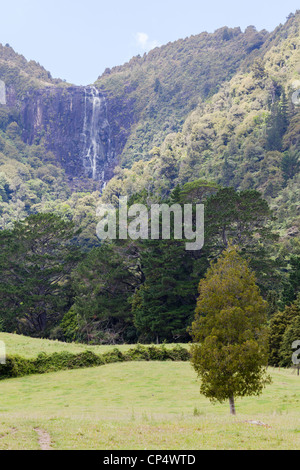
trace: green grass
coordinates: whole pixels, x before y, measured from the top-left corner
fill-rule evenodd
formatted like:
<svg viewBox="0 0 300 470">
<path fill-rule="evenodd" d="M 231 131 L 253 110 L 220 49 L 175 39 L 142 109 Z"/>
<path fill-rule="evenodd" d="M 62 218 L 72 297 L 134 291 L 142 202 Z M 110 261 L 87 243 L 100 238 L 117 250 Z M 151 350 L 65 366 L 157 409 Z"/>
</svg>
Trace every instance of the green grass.
<svg viewBox="0 0 300 470">
<path fill-rule="evenodd" d="M 96 354 L 101 354 L 110 351 L 115 348 L 117 348 L 123 352 L 128 350 L 135 345 L 103 345 L 91 346 L 86 344 L 74 343 L 66 343 L 58 341 L 49 340 L 26 337 L 26 336 L 0 332 L 0 341 L 5 342 L 6 352 L 7 355 L 19 355 L 25 358 L 33 358 L 42 352 L 49 354 L 57 352 L 64 352 L 64 351 L 76 354 L 88 350 L 92 351 Z M 166 347 L 169 348 L 176 346 L 175 344 L 167 344 Z M 181 344 L 181 346 L 188 348 L 188 345 Z"/>
<path fill-rule="evenodd" d="M 199 384 L 189 363 L 175 362 L 140 362 L 110 364 L 98 368 L 58 372 L 44 375 L 5 380 L 0 383 L 0 449 L 40 449 L 36 427 L 49 433 L 52 449 L 106 449 L 110 450 L 165 449 L 169 450 L 222 449 L 300 449 L 300 378 L 290 370 L 270 370 L 274 382 L 258 397 L 248 397 L 237 401 L 237 417 L 230 417 L 228 403 L 213 405 L 199 393 Z M 251 424 L 250 420 L 262 421 L 266 426 Z"/>
<path fill-rule="evenodd" d="M 260 397 L 249 397 L 237 400 L 237 417 L 230 417 L 228 403 L 213 405 L 204 397 L 199 394 L 199 382 L 189 362 L 132 362 L 109 364 L 95 368 L 65 371 L 0 381 L 0 449 L 41 449 L 37 429 L 47 432 L 53 449 L 166 450 L 230 449 L 300 449 L 300 378 L 291 370 L 270 369 L 273 380 Z M 91 346 L 36 339 L 0 332 L 0 341 L 5 341 L 7 354 L 18 354 L 26 358 L 34 357 L 41 352 L 51 353 L 64 351 L 79 353 L 88 349 L 100 354 L 110 350 L 115 346 Z M 123 351 L 132 347 L 131 345 L 116 346 Z M 261 421 L 265 426 L 253 424 L 248 421 Z"/>
</svg>

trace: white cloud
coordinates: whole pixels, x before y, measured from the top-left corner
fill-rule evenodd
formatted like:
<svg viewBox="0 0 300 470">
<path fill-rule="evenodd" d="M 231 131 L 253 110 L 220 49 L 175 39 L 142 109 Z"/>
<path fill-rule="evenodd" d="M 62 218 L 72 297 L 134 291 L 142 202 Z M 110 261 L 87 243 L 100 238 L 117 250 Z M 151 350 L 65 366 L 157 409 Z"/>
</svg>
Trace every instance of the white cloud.
<svg viewBox="0 0 300 470">
<path fill-rule="evenodd" d="M 150 40 L 149 35 L 143 32 L 140 32 L 135 35 L 136 45 L 144 52 L 148 52 L 152 49 L 159 46 L 159 43 L 155 40 Z"/>
</svg>

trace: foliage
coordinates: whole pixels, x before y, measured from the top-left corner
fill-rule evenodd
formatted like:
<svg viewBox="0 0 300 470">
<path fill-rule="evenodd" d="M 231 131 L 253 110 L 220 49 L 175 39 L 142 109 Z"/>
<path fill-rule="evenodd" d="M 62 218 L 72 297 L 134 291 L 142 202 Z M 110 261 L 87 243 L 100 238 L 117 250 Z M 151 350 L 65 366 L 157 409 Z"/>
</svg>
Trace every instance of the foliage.
<svg viewBox="0 0 300 470">
<path fill-rule="evenodd" d="M 287 336 L 286 335 L 292 323 L 296 321 L 300 314 L 299 305 L 299 301 L 296 301 L 290 305 L 287 305 L 282 311 L 280 310 L 273 315 L 270 321 L 269 328 L 269 363 L 271 366 L 290 365 L 292 353 L 291 352 L 291 346 L 292 342 L 287 345 L 287 338 L 289 339 L 289 335 Z M 286 351 L 288 350 L 289 357 L 289 364 L 287 364 L 286 355 L 287 357 Z M 286 358 L 283 361 L 283 355 Z M 285 345 L 283 346 L 283 340 Z M 283 347 L 283 351 L 281 348 Z"/>
<path fill-rule="evenodd" d="M 9 103 L 0 107 L 0 237 L 4 248 L 0 258 L 0 323 L 3 330 L 46 335 L 53 338 L 110 344 L 123 342 L 188 340 L 186 329 L 191 323 L 199 278 L 203 277 L 211 261 L 218 259 L 231 241 L 239 247 L 239 252 L 253 270 L 264 299 L 270 299 L 269 316 L 295 301 L 299 287 L 300 224 L 299 211 L 299 108 L 291 102 L 291 94 L 299 85 L 299 11 L 270 34 L 250 26 L 246 30 L 223 28 L 212 34 L 204 33 L 171 43 L 105 72 L 95 84 L 106 95 L 112 136 L 115 141 L 119 165 L 101 195 L 97 187 L 82 180 L 71 182 L 60 167 L 57 157 L 46 148 L 44 137 L 51 127 L 43 129 L 35 142 L 25 142 L 21 111 L 24 96 L 39 89 L 54 89 L 66 86 L 62 81 L 53 79 L 40 65 L 17 54 L 8 46 L 0 46 L 0 78 L 6 82 Z M 130 196 L 133 203 L 205 203 L 205 246 L 199 253 L 187 254 L 180 241 L 168 240 L 160 242 L 100 244 L 96 236 L 96 208 L 99 202 L 111 202 L 117 206 L 120 195 Z M 16 240 L 15 224 L 27 224 L 33 214 L 43 214 L 44 219 L 58 216 L 66 225 L 74 228 L 72 244 L 80 245 L 85 254 L 80 264 L 75 256 L 64 277 L 59 280 L 59 268 L 47 265 L 41 275 L 43 263 L 51 251 L 38 258 L 35 269 L 29 247 L 31 237 Z M 46 303 L 42 299 L 46 285 L 50 288 Z M 48 311 L 38 327 L 28 324 L 44 316 Z M 36 313 L 43 304 L 44 314 Z"/>
<path fill-rule="evenodd" d="M 282 299 L 285 304 L 289 304 L 295 301 L 300 292 L 300 256 L 291 256 L 289 263 L 290 267 L 288 277 L 286 281 L 284 290 L 282 295 Z"/>
<path fill-rule="evenodd" d="M 154 341 L 158 343 L 166 340 L 170 342 L 181 342 L 189 340 L 186 331 L 191 321 L 196 299 L 196 283 L 193 277 L 193 260 L 190 254 L 185 251 L 184 243 L 173 240 L 161 240 L 156 242 L 151 240 L 145 248 L 141 250 L 141 265 L 146 280 L 135 292 L 132 298 L 132 309 L 134 317 L 134 324 L 137 329 L 140 341 Z"/>
<path fill-rule="evenodd" d="M 111 104 L 111 124 L 117 135 L 117 140 L 122 140 L 125 129 L 127 133 L 126 145 L 122 148 L 122 161 L 124 166 L 129 169 L 136 160 L 147 160 L 153 147 L 160 145 L 168 134 L 180 132 L 184 121 L 187 116 L 202 100 L 209 99 L 218 89 L 222 83 L 232 77 L 244 60 L 250 56 L 255 56 L 255 51 L 260 48 L 269 35 L 266 31 L 257 31 L 253 28 L 248 28 L 243 33 L 239 27 L 233 29 L 225 27 L 219 29 L 212 34 L 203 33 L 173 42 L 151 51 L 143 56 L 134 57 L 127 63 L 122 66 L 106 70 L 96 81 L 96 85 L 107 94 L 108 100 Z"/>
<path fill-rule="evenodd" d="M 256 285 L 254 275 L 249 268 L 247 262 L 239 256 L 236 247 L 229 246 L 216 263 L 211 266 L 199 284 L 199 296 L 194 320 L 191 331 L 194 342 L 192 353 L 192 364 L 201 379 L 200 392 L 212 400 L 222 401 L 229 399 L 232 413 L 235 414 L 234 403 L 234 397 L 259 394 L 268 382 L 268 378 L 265 373 L 267 362 L 266 317 L 266 303 L 262 298 Z"/>
<path fill-rule="evenodd" d="M 76 294 L 75 300 L 72 310 L 78 318 L 79 325 L 77 329 L 76 338 L 91 343 L 119 343 L 126 340 L 131 341 L 135 340 L 135 333 L 132 322 L 131 307 L 129 301 L 129 297 L 140 283 L 140 276 L 138 260 L 138 253 L 134 245 L 125 246 L 107 243 L 103 243 L 101 247 L 92 249 L 82 263 L 77 266 L 73 273 L 73 287 Z M 71 332 L 69 325 L 66 332 L 68 337 Z M 66 317 L 62 322 L 66 326 Z"/>
<path fill-rule="evenodd" d="M 181 128 L 176 131 L 168 129 L 169 133 L 161 144 L 150 139 L 136 138 L 134 143 L 130 137 L 124 151 L 122 168 L 117 168 L 115 176 L 108 184 L 102 197 L 106 201 L 113 201 L 115 193 L 129 195 L 144 188 L 149 192 L 161 194 L 164 199 L 177 185 L 192 184 L 197 180 L 204 180 L 209 183 L 241 190 L 257 190 L 273 209 L 279 221 L 273 224 L 284 231 L 281 240 L 295 254 L 295 240 L 288 234 L 299 225 L 298 199 L 296 194 L 299 190 L 299 108 L 292 103 L 291 94 L 299 84 L 299 24 L 300 16 L 298 12 L 267 37 L 262 38 L 251 28 L 247 29 L 247 39 L 256 37 L 258 48 L 247 47 L 252 52 L 229 80 L 222 83 L 209 98 L 200 100 L 195 108 L 186 118 Z M 159 55 L 159 49 L 147 56 L 134 61 L 123 68 L 116 68 L 98 81 L 110 87 L 123 77 L 127 78 L 138 70 L 147 68 L 153 59 Z M 225 29 L 216 35 L 220 45 L 228 47 L 240 37 Z M 153 147 L 146 162 L 142 162 L 145 152 L 144 147 L 150 145 L 149 140 Z M 133 93 L 140 92 L 138 87 Z M 135 162 L 132 164 L 133 153 Z M 142 98 L 137 103 L 142 104 Z M 208 37 L 203 37 L 207 42 Z"/>
<path fill-rule="evenodd" d="M 21 356 L 13 355 L 7 356 L 6 363 L 0 365 L 0 380 L 10 378 L 36 374 L 40 374 L 58 371 L 93 367 L 97 367 L 105 364 L 128 361 L 187 361 L 191 358 L 188 350 L 177 345 L 173 348 L 165 348 L 164 345 L 158 346 L 151 345 L 147 347 L 138 345 L 123 353 L 116 348 L 112 351 L 101 354 L 96 354 L 88 350 L 77 354 L 73 354 L 68 352 L 59 352 L 51 354 L 41 353 L 35 358 L 22 358 Z"/>
<path fill-rule="evenodd" d="M 14 229 L 10 231 L 6 230 L 0 232 L 1 249 L 0 260 L 0 311 L 4 327 L 8 332 L 17 330 L 24 333 L 37 334 L 44 334 L 47 329 L 59 320 L 70 299 L 70 273 L 81 257 L 80 253 L 76 245 L 72 245 L 72 238 L 77 234 L 73 223 L 67 222 L 52 214 L 30 215 L 26 220 L 15 224 Z"/>
<path fill-rule="evenodd" d="M 291 367 L 293 363 L 292 362 L 292 354 L 295 352 L 292 347 L 294 342 L 298 342 L 297 344 L 299 347 L 300 335 L 300 310 L 298 306 L 298 313 L 293 319 L 290 324 L 286 329 L 283 335 L 279 355 L 280 357 L 279 366 L 287 367 Z M 296 358 L 299 359 L 299 357 Z"/>
</svg>

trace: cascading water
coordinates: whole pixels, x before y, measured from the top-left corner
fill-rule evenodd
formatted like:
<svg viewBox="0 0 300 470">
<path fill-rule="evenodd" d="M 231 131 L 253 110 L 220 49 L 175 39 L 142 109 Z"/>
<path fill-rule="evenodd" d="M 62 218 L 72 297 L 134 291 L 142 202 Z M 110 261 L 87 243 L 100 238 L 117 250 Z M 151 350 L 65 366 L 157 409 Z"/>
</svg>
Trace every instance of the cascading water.
<svg viewBox="0 0 300 470">
<path fill-rule="evenodd" d="M 111 150 L 110 127 L 107 118 L 107 113 L 105 97 L 93 86 L 85 87 L 84 110 L 83 137 L 83 151 L 82 155 L 84 168 L 87 176 L 95 180 L 105 180 L 104 168 L 111 155 Z"/>
</svg>

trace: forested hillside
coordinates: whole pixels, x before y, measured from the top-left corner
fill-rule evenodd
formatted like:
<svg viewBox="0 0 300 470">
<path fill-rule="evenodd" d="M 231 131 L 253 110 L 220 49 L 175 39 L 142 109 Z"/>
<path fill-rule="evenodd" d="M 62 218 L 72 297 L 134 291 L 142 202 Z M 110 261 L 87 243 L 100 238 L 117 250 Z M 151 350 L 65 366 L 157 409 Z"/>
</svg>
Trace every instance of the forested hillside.
<svg viewBox="0 0 300 470">
<path fill-rule="evenodd" d="M 269 38 L 267 31 L 256 31 L 255 27 L 249 26 L 243 33 L 240 28 L 231 29 L 224 27 L 211 34 L 205 32 L 188 38 L 182 39 L 153 50 L 141 57 L 135 57 L 127 64 L 109 69 L 97 80 L 96 85 L 107 94 L 108 100 L 112 99 L 112 107 L 110 111 L 110 117 L 112 124 L 120 132 L 127 131 L 128 135 L 121 159 L 121 164 L 128 168 L 134 161 L 149 158 L 149 154 L 155 145 L 160 145 L 167 134 L 180 131 L 187 115 L 199 104 L 215 94 L 224 82 L 229 80 L 243 64 L 254 59 L 258 51 Z M 121 109 L 118 103 L 122 103 Z"/>
<path fill-rule="evenodd" d="M 189 114 L 180 132 L 170 132 L 161 146 L 153 148 L 146 163 L 136 162 L 130 169 L 122 168 L 117 169 L 116 177 L 110 181 L 104 193 L 104 200 L 113 200 L 114 194 L 131 194 L 138 189 L 147 188 L 148 191 L 166 194 L 178 184 L 182 185 L 199 178 L 241 190 L 254 189 L 258 190 L 274 209 L 278 218 L 277 225 L 288 239 L 299 236 L 299 202 L 300 198 L 299 174 L 300 168 L 299 157 L 300 149 L 299 130 L 300 108 L 292 102 L 292 95 L 300 86 L 300 42 L 299 37 L 300 13 L 291 16 L 285 25 L 279 26 L 253 54 L 251 60 L 249 54 L 238 71 L 232 78 L 219 86 L 219 91 L 208 97 L 200 99 L 196 109 Z M 292 246 L 297 245 L 296 240 L 292 240 Z M 228 43 L 236 39 L 231 38 Z"/>
<path fill-rule="evenodd" d="M 212 34 L 204 33 L 177 41 L 155 49 L 145 56 L 133 58 L 129 63 L 106 71 L 95 84 L 102 94 L 108 115 L 99 116 L 99 137 L 104 123 L 107 128 L 107 136 L 100 136 L 96 158 L 99 169 L 96 174 L 99 184 L 92 179 L 91 171 L 84 171 L 85 160 L 84 149 L 80 144 L 83 140 L 85 113 L 86 93 L 90 94 L 90 87 L 75 87 L 58 79 L 52 79 L 51 74 L 33 60 L 29 62 L 7 45 L 0 48 L 0 77 L 6 88 L 6 105 L 0 104 L 0 146 L 2 195 L 1 227 L 11 226 L 11 222 L 33 212 L 54 210 L 70 219 L 78 206 L 91 206 L 99 191 L 113 175 L 111 170 L 119 164 L 129 169 L 134 161 L 150 159 L 154 146 L 161 145 L 168 133 L 180 131 L 188 114 L 201 102 L 214 94 L 222 84 L 233 76 L 244 61 L 250 60 L 262 46 L 270 35 L 266 31 L 258 32 L 251 26 L 244 33 L 239 28 L 231 29 L 224 27 Z M 82 191 L 93 196 L 82 199 Z M 107 174 L 101 182 L 101 175 L 105 169 Z M 77 220 L 82 219 L 82 215 L 76 215 Z"/>
<path fill-rule="evenodd" d="M 190 329 L 197 301 L 199 280 L 203 278 L 209 267 L 233 243 L 249 264 L 264 299 L 268 302 L 267 315 L 275 339 L 271 346 L 274 366 L 285 361 L 284 334 L 298 332 L 300 252 L 300 172 L 299 107 L 295 92 L 300 89 L 300 12 L 296 12 L 273 32 L 258 31 L 251 25 L 244 31 L 224 27 L 211 34 L 203 33 L 162 46 L 121 66 L 106 70 L 93 85 L 78 87 L 53 78 L 43 67 L 16 54 L 8 45 L 0 48 L 0 226 L 0 330 L 34 336 L 96 344 L 113 344 L 143 342 L 185 342 L 190 340 Z M 154 202 L 170 204 L 202 203 L 205 207 L 205 244 L 202 250 L 190 252 L 172 235 L 170 240 L 100 242 L 96 235 L 96 207 L 101 202 L 117 205 L 121 195 L 128 196 L 130 203 L 141 203 L 148 207 Z"/>
</svg>

